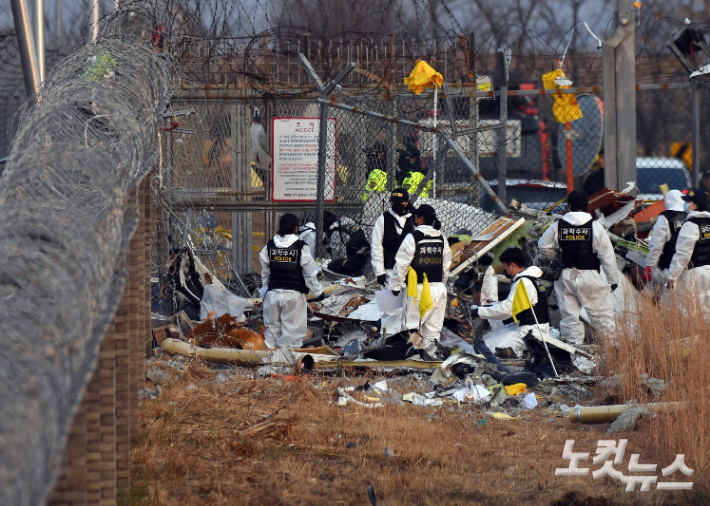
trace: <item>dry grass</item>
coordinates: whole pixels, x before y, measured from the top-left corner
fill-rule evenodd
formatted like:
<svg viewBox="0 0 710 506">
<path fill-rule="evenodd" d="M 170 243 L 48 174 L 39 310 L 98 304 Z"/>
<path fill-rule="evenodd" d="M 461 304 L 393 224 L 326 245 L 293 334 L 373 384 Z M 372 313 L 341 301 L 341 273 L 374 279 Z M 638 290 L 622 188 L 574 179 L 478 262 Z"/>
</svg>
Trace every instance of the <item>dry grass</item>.
<svg viewBox="0 0 710 506">
<path fill-rule="evenodd" d="M 668 302 L 654 305 L 649 293 L 641 295 L 638 311 L 640 319 L 629 318 L 626 323 L 617 327 L 618 347 L 607 346 L 605 351 L 607 359 L 602 372 L 606 374 L 621 374 L 624 379 L 620 397 L 624 400 L 634 399 L 641 403 L 658 401 L 639 379 L 644 374 L 665 380 L 669 387 L 660 400 L 685 402 L 687 408 L 658 416 L 645 423 L 639 434 L 659 465 L 659 469 L 673 462 L 677 454 L 685 454 L 685 463 L 696 472 L 692 476 L 697 491 L 709 494 L 710 454 L 710 335 L 710 330 L 701 317 L 702 309 L 696 300 L 684 304 L 678 297 L 677 292 L 673 292 Z M 678 481 L 685 481 L 681 473 Z"/>
<path fill-rule="evenodd" d="M 576 439 L 575 451 L 594 452 L 597 440 L 610 438 L 603 426 L 572 426 L 566 419 L 539 408 L 523 415 L 520 421 L 487 420 L 482 408 L 449 404 L 437 409 L 390 403 L 374 410 L 351 405 L 341 409 L 334 404 L 337 386 L 364 383 L 364 378 L 311 377 L 292 382 L 274 379 L 253 380 L 237 374 L 223 384 L 209 383 L 216 374 L 201 363 L 194 363 L 182 374 L 173 372 L 177 379 L 158 399 L 142 401 L 140 442 L 133 452 L 133 488 L 128 505 L 266 505 L 299 504 L 303 505 L 368 504 L 366 485 L 373 485 L 380 505 L 542 504 L 564 506 L 632 504 L 703 504 L 679 492 L 624 493 L 624 485 L 606 478 L 594 481 L 591 477 L 555 477 L 554 468 L 568 466 L 561 456 L 565 439 Z M 644 425 L 641 433 L 615 434 L 629 439 L 628 451 L 648 455 L 661 419 Z M 415 385 L 396 382 L 401 396 Z M 393 456 L 384 456 L 387 446 Z M 189 383 L 198 387 L 188 391 Z"/>
</svg>

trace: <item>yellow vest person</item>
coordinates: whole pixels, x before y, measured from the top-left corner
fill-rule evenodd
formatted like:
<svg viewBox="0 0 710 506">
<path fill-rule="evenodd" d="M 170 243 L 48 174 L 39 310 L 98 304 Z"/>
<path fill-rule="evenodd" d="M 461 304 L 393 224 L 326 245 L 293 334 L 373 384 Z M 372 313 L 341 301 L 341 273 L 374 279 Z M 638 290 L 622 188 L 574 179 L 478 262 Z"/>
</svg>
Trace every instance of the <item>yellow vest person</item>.
<svg viewBox="0 0 710 506">
<path fill-rule="evenodd" d="M 387 188 L 387 173 L 379 169 L 376 169 L 371 171 L 368 177 L 365 187 L 365 191 L 362 198 L 363 201 L 367 201 L 368 198 L 371 192 L 385 192 Z"/>
<path fill-rule="evenodd" d="M 407 189 L 410 194 L 414 193 L 422 181 L 426 176 L 420 172 L 409 172 L 407 176 L 403 181 L 402 186 Z M 432 187 L 432 181 L 429 181 L 421 191 L 420 197 L 427 198 L 429 197 L 429 191 Z"/>
</svg>

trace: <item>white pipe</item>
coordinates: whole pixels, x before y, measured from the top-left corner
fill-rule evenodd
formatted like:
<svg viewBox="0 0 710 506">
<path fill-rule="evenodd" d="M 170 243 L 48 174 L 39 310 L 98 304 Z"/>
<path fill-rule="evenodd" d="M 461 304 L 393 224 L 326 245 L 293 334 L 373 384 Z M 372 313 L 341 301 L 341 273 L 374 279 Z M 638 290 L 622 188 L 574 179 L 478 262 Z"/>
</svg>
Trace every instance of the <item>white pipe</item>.
<svg viewBox="0 0 710 506">
<path fill-rule="evenodd" d="M 95 43 L 97 42 L 99 30 L 99 0 L 93 0 L 92 11 L 92 42 Z"/>
<path fill-rule="evenodd" d="M 35 23 L 37 37 L 36 42 L 39 76 L 40 84 L 44 81 L 45 75 L 45 37 L 44 14 L 44 0 L 36 0 Z"/>
</svg>

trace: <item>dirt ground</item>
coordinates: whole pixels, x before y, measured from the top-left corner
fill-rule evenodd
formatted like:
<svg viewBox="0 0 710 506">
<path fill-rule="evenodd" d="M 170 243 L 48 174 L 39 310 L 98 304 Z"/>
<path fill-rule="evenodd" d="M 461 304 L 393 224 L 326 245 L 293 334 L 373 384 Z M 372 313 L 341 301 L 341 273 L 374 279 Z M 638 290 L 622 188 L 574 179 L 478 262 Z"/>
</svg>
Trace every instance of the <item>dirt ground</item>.
<svg viewBox="0 0 710 506">
<path fill-rule="evenodd" d="M 404 392 L 429 390 L 420 379 L 400 376 L 387 378 L 389 389 L 383 407 L 367 408 L 357 405 L 337 406 L 337 387 L 378 381 L 384 376 L 322 376 L 253 379 L 255 371 L 232 369 L 214 370 L 201 363 L 186 363 L 183 372 L 164 367 L 173 377 L 157 399 L 141 400 L 141 433 L 133 454 L 133 483 L 130 498 L 124 498 L 123 504 L 149 505 L 370 505 L 366 487 L 372 485 L 379 505 L 421 505 L 518 504 L 570 506 L 604 506 L 622 504 L 706 504 L 705 499 L 674 491 L 624 492 L 625 485 L 609 478 L 555 476 L 555 469 L 570 464 L 561 457 L 566 439 L 575 439 L 574 451 L 595 453 L 598 439 L 629 439 L 623 463 L 615 467 L 626 474 L 631 453 L 641 453 L 641 463 L 654 462 L 654 453 L 644 436 L 644 423 L 634 432 L 607 434 L 608 425 L 573 425 L 559 413 L 544 408 L 552 399 L 542 397 L 538 408 L 520 413 L 520 420 L 493 420 L 482 407 L 446 403 L 440 407 L 422 407 L 398 402 Z M 579 467 L 600 468 L 589 460 Z"/>
</svg>

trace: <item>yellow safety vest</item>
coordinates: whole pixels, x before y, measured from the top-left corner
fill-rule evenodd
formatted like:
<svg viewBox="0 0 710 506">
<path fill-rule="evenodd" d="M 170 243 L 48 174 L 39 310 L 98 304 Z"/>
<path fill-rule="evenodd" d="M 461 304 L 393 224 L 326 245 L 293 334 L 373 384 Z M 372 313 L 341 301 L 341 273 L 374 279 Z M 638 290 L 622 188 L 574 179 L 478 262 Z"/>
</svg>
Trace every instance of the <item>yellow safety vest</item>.
<svg viewBox="0 0 710 506">
<path fill-rule="evenodd" d="M 363 194 L 362 200 L 365 201 L 367 200 L 371 192 L 382 192 L 386 191 L 387 185 L 387 173 L 378 169 L 374 169 L 369 175 L 366 184 L 365 191 Z"/>
<path fill-rule="evenodd" d="M 419 172 L 409 172 L 407 176 L 403 181 L 403 187 L 408 190 L 410 194 L 415 191 L 421 182 L 425 177 L 425 175 Z M 429 197 L 429 191 L 432 187 L 432 181 L 429 181 L 421 191 L 420 197 L 427 198 Z"/>
</svg>

